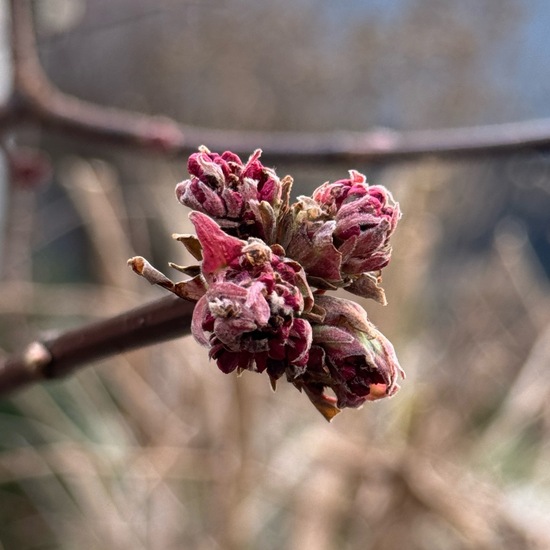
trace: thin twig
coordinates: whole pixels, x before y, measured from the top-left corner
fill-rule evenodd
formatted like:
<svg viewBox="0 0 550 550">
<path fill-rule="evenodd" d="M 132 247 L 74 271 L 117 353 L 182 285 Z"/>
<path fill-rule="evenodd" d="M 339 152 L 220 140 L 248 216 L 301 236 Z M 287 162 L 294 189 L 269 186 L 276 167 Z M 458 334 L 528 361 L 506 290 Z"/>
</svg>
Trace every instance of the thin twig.
<svg viewBox="0 0 550 550">
<path fill-rule="evenodd" d="M 193 304 L 175 296 L 169 296 L 114 317 L 93 323 L 80 328 L 68 331 L 53 339 L 31 343 L 22 354 L 0 360 L 0 396 L 15 391 L 29 384 L 70 374 L 81 366 L 105 357 L 171 339 L 189 333 L 193 308 Z"/>
<path fill-rule="evenodd" d="M 164 117 L 149 116 L 118 109 L 99 106 L 63 93 L 51 84 L 40 65 L 36 48 L 29 0 L 11 0 L 12 18 L 12 44 L 15 70 L 14 95 L 8 105 L 0 107 L 0 127 L 11 127 L 16 121 L 21 119 L 37 123 L 51 130 L 81 137 L 171 156 L 187 155 L 203 143 L 213 150 L 225 149 L 231 144 L 231 150 L 240 154 L 247 154 L 259 147 L 263 148 L 270 159 L 288 162 L 381 162 L 415 158 L 427 155 L 449 156 L 495 154 L 550 148 L 550 118 L 513 123 L 473 127 L 403 132 L 381 129 L 364 132 L 343 131 L 324 133 L 258 132 L 208 129 L 183 125 Z"/>
</svg>

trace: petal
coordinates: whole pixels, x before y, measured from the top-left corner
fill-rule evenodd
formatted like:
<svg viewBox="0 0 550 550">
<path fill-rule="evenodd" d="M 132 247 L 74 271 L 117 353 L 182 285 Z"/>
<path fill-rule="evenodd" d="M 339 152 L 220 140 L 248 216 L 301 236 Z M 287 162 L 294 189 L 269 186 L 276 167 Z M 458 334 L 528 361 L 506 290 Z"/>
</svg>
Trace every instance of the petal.
<svg viewBox="0 0 550 550">
<path fill-rule="evenodd" d="M 242 214 L 244 202 L 241 193 L 237 192 L 232 189 L 228 188 L 224 188 L 221 193 L 221 199 L 225 207 L 226 212 L 226 216 L 230 218 L 238 218 Z"/>
<path fill-rule="evenodd" d="M 194 337 L 201 345 L 205 346 L 209 346 L 209 340 L 204 331 L 202 327 L 205 317 L 208 311 L 208 304 L 206 296 L 202 296 L 194 307 L 191 326 L 191 330 Z"/>
<path fill-rule="evenodd" d="M 267 325 L 271 314 L 270 307 L 263 293 L 265 289 L 265 285 L 256 281 L 249 287 L 245 304 L 245 307 L 248 308 L 252 316 L 260 328 Z"/>
<path fill-rule="evenodd" d="M 189 217 L 195 227 L 196 232 L 202 247 L 203 258 L 202 269 L 203 273 L 207 279 L 217 272 L 225 268 L 237 259 L 240 254 L 245 243 L 239 239 L 228 235 L 209 217 L 199 212 L 190 212 Z"/>
<path fill-rule="evenodd" d="M 224 173 L 220 165 L 210 159 L 211 155 L 203 154 L 197 154 L 196 161 L 201 172 L 200 178 L 203 179 L 205 176 L 213 178 L 219 183 L 217 184 L 222 184 L 225 180 Z"/>
<path fill-rule="evenodd" d="M 291 241 L 287 248 L 287 254 L 291 258 L 302 264 L 308 275 L 325 279 L 337 281 L 341 279 L 340 272 L 342 257 L 340 253 L 335 247 L 333 243 L 333 232 L 335 228 L 335 221 L 323 222 L 311 222 L 305 221 L 296 228 Z"/>
<path fill-rule="evenodd" d="M 194 210 L 207 213 L 216 217 L 220 217 L 225 216 L 226 208 L 224 203 L 218 194 L 207 185 L 196 179 L 191 180 L 186 180 L 178 183 L 175 190 L 178 201 L 182 204 Z"/>
<path fill-rule="evenodd" d="M 225 373 L 228 374 L 234 371 L 238 367 L 242 357 L 240 352 L 232 352 L 228 351 L 220 345 L 211 349 L 211 357 L 216 359 L 217 365 L 220 370 Z"/>
<path fill-rule="evenodd" d="M 355 329 L 365 333 L 370 334 L 374 327 L 368 320 L 366 312 L 360 305 L 353 301 L 325 294 L 325 295 L 315 295 L 315 303 L 327 311 L 324 320 L 325 325 L 346 327 Z"/>
<path fill-rule="evenodd" d="M 353 283 L 346 287 L 347 291 L 363 298 L 370 298 L 383 305 L 387 305 L 387 302 L 383 288 L 379 286 L 379 278 L 371 273 L 365 273 L 363 272 Z"/>
</svg>

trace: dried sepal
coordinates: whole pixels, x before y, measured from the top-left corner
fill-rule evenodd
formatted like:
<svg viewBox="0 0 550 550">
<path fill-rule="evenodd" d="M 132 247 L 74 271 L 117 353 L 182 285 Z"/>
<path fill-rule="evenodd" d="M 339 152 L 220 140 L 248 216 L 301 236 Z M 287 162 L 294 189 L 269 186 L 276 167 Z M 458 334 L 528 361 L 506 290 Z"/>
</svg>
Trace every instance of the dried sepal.
<svg viewBox="0 0 550 550">
<path fill-rule="evenodd" d="M 380 276 L 373 273 L 363 273 L 351 283 L 345 287 L 347 291 L 361 297 L 374 300 L 382 305 L 387 305 L 387 302 L 384 290 L 379 284 L 380 282 Z"/>
<path fill-rule="evenodd" d="M 332 422 L 333 418 L 341 412 L 341 409 L 337 406 L 335 398 L 326 394 L 322 391 L 314 391 L 314 389 L 304 386 L 303 389 L 304 393 L 306 394 L 310 401 L 321 414 L 329 423 Z"/>
<path fill-rule="evenodd" d="M 172 238 L 182 243 L 188 251 L 193 257 L 199 261 L 202 261 L 202 247 L 199 240 L 195 235 L 187 234 L 176 234 L 176 233 L 172 235 Z"/>
<path fill-rule="evenodd" d="M 191 279 L 175 283 L 172 292 L 182 298 L 191 301 L 197 301 L 206 293 L 207 287 L 203 278 L 200 274 Z"/>
<path fill-rule="evenodd" d="M 307 319 L 309 322 L 316 323 L 321 323 L 324 321 L 326 314 L 326 310 L 318 305 L 319 304 L 314 303 L 310 310 L 303 313 L 303 318 Z"/>
<path fill-rule="evenodd" d="M 152 285 L 157 285 L 172 291 L 174 283 L 160 271 L 152 266 L 146 259 L 140 256 L 136 256 L 129 259 L 127 262 L 134 272 L 147 280 Z"/>
<path fill-rule="evenodd" d="M 197 265 L 187 266 L 181 266 L 176 264 L 172 262 L 169 262 L 169 266 L 174 269 L 182 273 L 191 277 L 195 277 L 201 273 L 201 267 Z"/>
<path fill-rule="evenodd" d="M 323 277 L 316 277 L 308 275 L 307 278 L 309 284 L 314 287 L 320 290 L 327 291 L 334 291 L 338 290 L 339 286 L 322 278 Z"/>
<path fill-rule="evenodd" d="M 276 232 L 276 214 L 272 206 L 268 202 L 264 201 L 259 202 L 252 200 L 249 204 L 251 215 L 257 228 L 256 234 L 269 245 L 275 242 Z"/>
<path fill-rule="evenodd" d="M 128 264 L 134 272 L 146 279 L 150 284 L 159 286 L 175 294 L 181 298 L 192 301 L 196 301 L 200 299 L 206 291 L 206 287 L 205 282 L 201 275 L 196 276 L 188 281 L 175 283 L 154 267 L 146 260 L 139 255 L 128 260 Z"/>
<path fill-rule="evenodd" d="M 282 216 L 288 211 L 290 204 L 290 197 L 293 184 L 293 178 L 289 175 L 285 175 L 281 180 L 281 201 L 280 212 Z"/>
</svg>

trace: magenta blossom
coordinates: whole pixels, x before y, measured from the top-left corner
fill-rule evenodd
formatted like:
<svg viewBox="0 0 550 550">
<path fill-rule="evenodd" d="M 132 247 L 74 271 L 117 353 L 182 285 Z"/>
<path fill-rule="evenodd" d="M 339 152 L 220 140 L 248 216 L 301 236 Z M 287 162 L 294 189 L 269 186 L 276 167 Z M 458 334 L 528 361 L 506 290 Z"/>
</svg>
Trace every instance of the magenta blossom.
<svg viewBox="0 0 550 550">
<path fill-rule="evenodd" d="M 302 264 L 309 277 L 321 287 L 327 288 L 352 285 L 363 273 L 377 272 L 387 265 L 391 256 L 391 248 L 389 239 L 394 230 L 401 215 L 399 207 L 388 190 L 381 186 L 368 186 L 364 175 L 352 170 L 349 179 L 324 184 L 315 190 L 312 197 L 299 197 L 298 202 L 293 205 L 291 227 L 286 236 L 285 247 L 288 255 Z"/>
<path fill-rule="evenodd" d="M 336 226 L 333 234 L 336 246 L 342 255 L 342 272 L 347 275 L 355 275 L 365 272 L 378 271 L 387 265 L 391 256 L 391 247 L 389 243 L 389 239 L 394 230 L 401 215 L 398 203 L 394 201 L 390 192 L 382 186 L 370 186 L 365 195 L 354 197 L 341 205 L 335 217 Z"/>
<path fill-rule="evenodd" d="M 353 302 L 324 294 L 342 287 L 355 294 L 386 304 L 380 273 L 391 258 L 390 238 L 401 215 L 399 207 L 388 190 L 381 186 L 369 186 L 364 175 L 352 170 L 348 178 L 321 185 L 310 197 L 301 196 L 291 207 L 288 202 L 292 180 L 288 175 L 280 181 L 275 172 L 260 163 L 261 150 L 256 150 L 245 164 L 233 152 L 213 153 L 203 146 L 188 161 L 189 178 L 176 186 L 178 201 L 194 210 L 189 214 L 197 235 L 179 234 L 174 236 L 200 264 L 186 266 L 170 265 L 187 276 L 186 280 L 174 282 L 139 256 L 128 260 L 135 272 L 184 299 L 196 301 L 191 329 L 196 340 L 209 349 L 209 355 L 224 373 L 248 370 L 267 373 L 273 386 L 283 376 L 305 394 L 328 421 L 344 407 L 358 408 L 365 402 L 392 396 L 399 389 L 397 379 L 404 376 L 392 345 L 369 321 L 363 308 Z M 310 285 L 317 289 L 313 295 Z"/>
<path fill-rule="evenodd" d="M 368 320 L 365 310 L 354 302 L 326 295 L 315 296 L 315 305 L 325 311 L 323 322 L 313 325 L 313 342 L 306 371 L 293 382 L 299 389 L 305 389 L 312 400 L 324 414 L 336 405 L 340 408 L 361 406 L 364 402 L 392 396 L 399 390 L 397 379 L 399 375 L 404 376 L 392 345 Z M 336 401 L 322 392 L 328 387 L 336 394 Z"/>
<path fill-rule="evenodd" d="M 276 218 L 280 207 L 283 186 L 289 184 L 288 180 L 281 181 L 273 170 L 264 166 L 260 161 L 261 149 L 255 150 L 245 165 L 235 153 L 227 151 L 221 154 L 211 152 L 203 145 L 197 153 L 192 154 L 188 161 L 188 170 L 191 177 L 179 183 L 176 187 L 176 196 L 181 203 L 194 210 L 207 214 L 216 220 L 228 233 L 244 238 L 251 236 L 261 238 L 268 242 L 272 243 Z"/>
<path fill-rule="evenodd" d="M 328 215 L 335 217 L 342 205 L 346 202 L 365 196 L 368 192 L 369 186 L 366 180 L 366 176 L 354 170 L 349 170 L 349 179 L 343 179 L 332 183 L 326 182 L 315 190 L 312 194 L 312 199 L 319 204 Z"/>
<path fill-rule="evenodd" d="M 259 239 L 251 238 L 246 242 L 225 234 L 214 221 L 200 213 L 192 213 L 191 218 L 203 248 L 202 273 L 208 284 L 208 292 L 198 301 L 193 315 L 192 330 L 194 336 L 202 344 L 210 347 L 210 356 L 216 360 L 220 369 L 227 373 L 236 369 L 265 371 L 276 380 L 286 371 L 297 373 L 303 372 L 308 359 L 312 338 L 310 322 L 298 317 L 311 309 L 313 302 L 311 293 L 300 265 L 280 256 Z"/>
</svg>

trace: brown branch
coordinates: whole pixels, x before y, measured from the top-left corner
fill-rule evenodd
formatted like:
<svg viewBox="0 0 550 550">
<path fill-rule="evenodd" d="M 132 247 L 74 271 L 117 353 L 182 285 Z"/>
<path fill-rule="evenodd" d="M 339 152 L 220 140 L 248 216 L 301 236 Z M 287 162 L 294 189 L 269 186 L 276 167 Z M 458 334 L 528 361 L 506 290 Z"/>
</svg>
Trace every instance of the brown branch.
<svg viewBox="0 0 550 550">
<path fill-rule="evenodd" d="M 402 132 L 380 129 L 364 132 L 303 133 L 214 130 L 183 125 L 167 118 L 143 115 L 118 109 L 102 107 L 62 93 L 51 84 L 40 65 L 36 48 L 29 0 L 11 0 L 12 20 L 12 42 L 15 76 L 15 96 L 10 103 L 21 119 L 30 120 L 55 131 L 167 155 L 187 155 L 203 143 L 213 150 L 231 148 L 235 153 L 246 154 L 259 147 L 263 148 L 269 157 L 287 162 L 379 162 L 421 157 L 425 155 L 452 156 L 508 153 L 514 151 L 550 148 L 550 118 L 505 124 L 463 128 Z M 0 125 L 9 126 L 14 124 L 13 116 L 9 116 L 9 109 L 0 109 Z"/>
<path fill-rule="evenodd" d="M 31 343 L 23 353 L 0 361 L 0 395 L 4 395 L 36 382 L 68 375 L 84 365 L 102 358 L 141 347 L 165 341 L 189 333 L 194 304 L 174 296 L 169 296 L 111 318 L 96 322 L 64 333 L 53 339 Z"/>
</svg>

